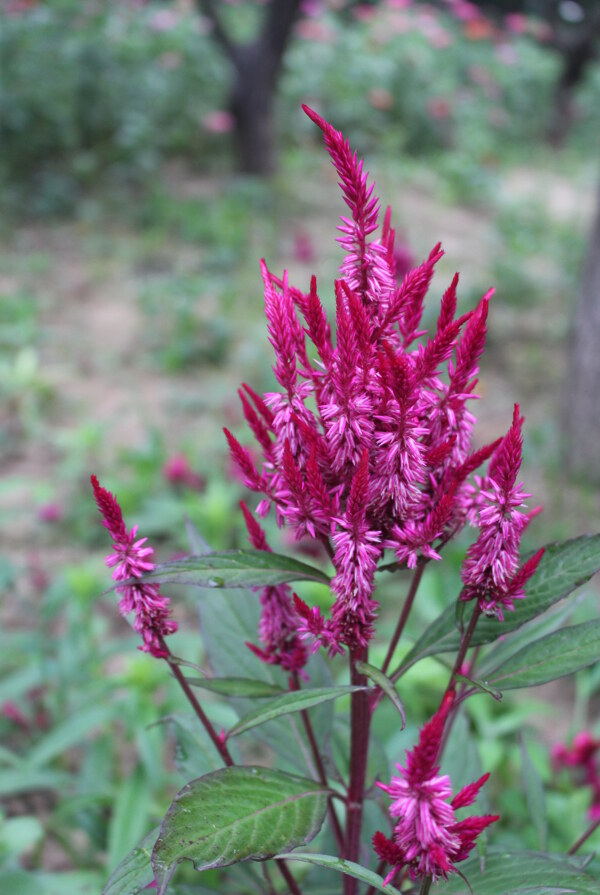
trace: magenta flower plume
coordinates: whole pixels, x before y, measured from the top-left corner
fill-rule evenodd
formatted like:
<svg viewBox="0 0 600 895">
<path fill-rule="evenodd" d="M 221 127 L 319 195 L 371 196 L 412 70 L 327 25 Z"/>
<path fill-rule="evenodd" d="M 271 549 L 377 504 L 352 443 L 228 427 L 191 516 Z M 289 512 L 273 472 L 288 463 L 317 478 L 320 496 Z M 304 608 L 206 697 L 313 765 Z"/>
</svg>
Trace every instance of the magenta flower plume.
<svg viewBox="0 0 600 895">
<path fill-rule="evenodd" d="M 146 545 L 147 538 L 136 539 L 137 525 L 127 532 L 119 504 L 114 496 L 100 485 L 96 476 L 92 474 L 91 481 L 97 506 L 103 517 L 103 523 L 112 538 L 114 551 L 106 559 L 106 565 L 114 570 L 112 576 L 117 582 L 125 582 L 142 576 L 156 567 L 150 559 L 154 549 Z M 117 592 L 121 597 L 119 608 L 122 615 L 135 614 L 133 627 L 143 638 L 141 650 L 163 659 L 167 654 L 163 638 L 177 631 L 178 624 L 169 617 L 169 599 L 160 593 L 159 585 L 140 582 L 124 584 L 117 587 Z"/>
<path fill-rule="evenodd" d="M 552 757 L 555 768 L 567 767 L 573 769 L 578 783 L 583 783 L 591 789 L 591 801 L 588 811 L 589 818 L 593 821 L 600 819 L 600 764 L 599 760 L 600 746 L 600 738 L 596 738 L 588 731 L 581 731 L 574 737 L 571 749 L 563 744 L 557 744 L 552 751 Z"/>
<path fill-rule="evenodd" d="M 515 405 L 512 426 L 492 456 L 484 488 L 480 490 L 479 537 L 467 552 L 462 570 L 463 588 L 461 599 L 465 601 L 477 599 L 483 612 L 503 620 L 503 610 L 514 610 L 514 600 L 525 598 L 524 586 L 535 572 L 543 554 L 543 547 L 519 569 L 519 549 L 521 536 L 533 515 L 520 511 L 529 495 L 524 492 L 521 484 L 516 484 L 522 456 L 522 418 L 519 411 L 519 405 Z"/>
<path fill-rule="evenodd" d="M 435 330 L 428 336 L 422 324 L 426 296 L 442 252 L 439 244 L 398 283 L 390 208 L 379 223 L 380 204 L 361 162 L 341 133 L 307 106 L 304 111 L 321 130 L 349 212 L 342 220 L 340 242 L 345 252 L 340 279 L 335 281 L 335 321 L 329 321 L 319 297 L 314 275 L 306 292 L 291 285 L 286 271 L 279 277 L 261 262 L 269 340 L 274 351 L 275 390 L 260 397 L 245 384 L 240 392 L 243 414 L 262 454 L 262 463 L 226 429 L 232 458 L 249 489 L 262 495 L 255 512 L 264 517 L 273 507 L 277 523 L 323 545 L 335 567 L 332 589 L 335 600 L 330 616 L 298 601 L 299 633 L 333 653 L 364 648 L 373 636 L 377 610 L 373 596 L 375 571 L 385 548 L 393 551 L 398 565 L 413 568 L 420 562 L 439 561 L 441 547 L 471 519 L 480 501 L 468 479 L 498 446 L 494 444 L 473 453 L 471 442 L 475 418 L 468 408 L 475 391 L 479 363 L 486 341 L 489 291 L 474 309 L 457 317 L 457 274 L 442 296 Z M 511 584 L 513 598 L 532 569 L 526 564 Z M 507 460 L 497 464 L 496 478 Z"/>
<path fill-rule="evenodd" d="M 259 636 L 265 648 L 260 648 L 250 643 L 246 644 L 264 663 L 281 665 L 284 670 L 292 672 L 301 671 L 308 659 L 307 651 L 298 634 L 300 620 L 293 603 L 290 587 L 284 585 L 264 587 L 261 592 L 262 611 L 259 626 Z M 242 500 L 240 504 L 246 523 L 249 540 L 253 547 L 258 550 L 270 551 L 264 531 Z"/>
<path fill-rule="evenodd" d="M 453 797 L 450 778 L 446 775 L 440 776 L 437 759 L 446 719 L 455 694 L 450 692 L 445 698 L 439 710 L 421 730 L 418 744 L 407 753 L 406 766 L 397 765 L 401 776 L 393 776 L 389 785 L 376 784 L 391 797 L 390 816 L 397 820 L 391 840 L 379 831 L 374 837 L 373 845 L 378 856 L 392 867 L 384 882 L 389 882 L 401 868 L 407 867 L 413 880 L 430 876 L 433 880 L 447 879 L 449 874 L 456 871 L 455 865 L 467 858 L 477 838 L 485 828 L 499 819 L 496 814 L 458 820 L 454 812 L 473 803 L 489 774 L 468 785 Z"/>
</svg>

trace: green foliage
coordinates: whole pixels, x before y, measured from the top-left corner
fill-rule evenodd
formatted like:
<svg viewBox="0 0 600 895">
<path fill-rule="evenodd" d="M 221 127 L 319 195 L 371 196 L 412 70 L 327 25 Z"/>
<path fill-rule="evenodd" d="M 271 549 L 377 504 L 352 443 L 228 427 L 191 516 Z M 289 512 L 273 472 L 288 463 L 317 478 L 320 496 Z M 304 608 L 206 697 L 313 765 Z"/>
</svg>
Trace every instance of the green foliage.
<svg viewBox="0 0 600 895">
<path fill-rule="evenodd" d="M 221 867 L 248 859 L 260 860 L 295 848 L 312 840 L 322 826 L 327 804 L 327 791 L 310 780 L 262 767 L 245 766 L 224 768 L 187 784 L 176 796 L 164 820 L 152 857 L 159 895 L 163 895 L 177 864 L 184 859 L 191 860 L 197 870 Z"/>
</svg>

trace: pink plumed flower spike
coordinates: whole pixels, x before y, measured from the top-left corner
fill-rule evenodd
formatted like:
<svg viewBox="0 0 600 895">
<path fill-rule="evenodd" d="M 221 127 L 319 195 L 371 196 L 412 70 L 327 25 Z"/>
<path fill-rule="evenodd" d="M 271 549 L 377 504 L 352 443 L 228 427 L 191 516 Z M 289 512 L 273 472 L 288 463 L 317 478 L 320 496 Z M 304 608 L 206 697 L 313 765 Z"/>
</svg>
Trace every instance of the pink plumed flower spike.
<svg viewBox="0 0 600 895">
<path fill-rule="evenodd" d="M 467 857 L 474 846 L 476 839 L 486 827 L 498 820 L 498 816 L 469 817 L 460 821 L 455 816 L 456 809 L 472 804 L 488 775 L 465 787 L 453 799 L 450 777 L 439 774 L 438 755 L 447 716 L 454 700 L 454 691 L 448 691 L 439 710 L 421 730 L 418 744 L 407 753 L 406 766 L 397 765 L 401 776 L 393 776 L 389 785 L 377 785 L 391 797 L 390 816 L 397 820 L 391 841 L 379 832 L 372 842 L 378 855 L 393 867 L 384 882 L 389 882 L 402 867 L 407 867 L 413 880 L 431 877 L 434 881 L 447 878 L 452 872 L 458 872 L 455 866 Z"/>
<path fill-rule="evenodd" d="M 147 538 L 136 539 L 137 525 L 127 532 L 119 504 L 111 492 L 101 487 L 96 476 L 92 474 L 91 481 L 97 506 L 103 517 L 103 522 L 113 541 L 114 552 L 106 558 L 107 567 L 114 567 L 113 579 L 123 583 L 117 587 L 117 593 L 122 597 L 119 606 L 122 615 L 134 614 L 133 628 L 143 637 L 143 645 L 138 648 L 158 658 L 165 658 L 168 654 L 163 639 L 177 630 L 177 623 L 170 618 L 169 599 L 160 593 L 158 585 L 144 582 L 134 583 L 130 579 L 142 578 L 143 574 L 154 569 L 155 565 L 149 558 L 153 553 L 153 549 L 146 545 Z"/>
</svg>

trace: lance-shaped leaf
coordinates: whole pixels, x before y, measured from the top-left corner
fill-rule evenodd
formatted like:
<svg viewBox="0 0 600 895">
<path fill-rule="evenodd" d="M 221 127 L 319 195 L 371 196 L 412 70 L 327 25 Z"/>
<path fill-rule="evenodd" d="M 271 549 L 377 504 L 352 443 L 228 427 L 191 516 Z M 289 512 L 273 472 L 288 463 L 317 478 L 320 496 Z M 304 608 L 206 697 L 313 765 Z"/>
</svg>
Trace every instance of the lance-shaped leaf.
<svg viewBox="0 0 600 895">
<path fill-rule="evenodd" d="M 581 624 L 560 629 L 524 647 L 488 674 L 486 682 L 495 686 L 501 690 L 514 689 L 539 685 L 567 675 L 597 662 L 600 658 L 600 620 L 592 620 Z"/>
<path fill-rule="evenodd" d="M 131 579 L 127 582 L 120 582 L 112 587 L 122 587 L 124 583 L 134 583 L 141 581 L 156 583 L 172 583 L 211 588 L 235 588 L 265 586 L 273 586 L 292 581 L 306 580 L 329 584 L 329 577 L 319 569 L 292 558 L 266 551 L 241 550 L 208 553 L 200 556 L 194 555 L 157 565 L 155 569 L 138 579 Z"/>
<path fill-rule="evenodd" d="M 430 895 L 470 895 L 469 885 L 473 895 L 532 895 L 567 893 L 575 895 L 598 895 L 598 882 L 581 870 L 580 866 L 568 856 L 531 852 L 488 851 L 486 858 L 484 870 L 481 869 L 479 857 L 475 856 L 457 866 L 468 881 L 469 886 L 457 875 L 452 875 L 448 882 L 439 883 L 431 888 Z"/>
<path fill-rule="evenodd" d="M 280 687 L 264 681 L 239 677 L 218 677 L 214 678 L 204 677 L 186 677 L 188 684 L 223 695 L 236 697 L 259 698 L 272 697 L 286 692 Z"/>
<path fill-rule="evenodd" d="M 190 782 L 176 796 L 165 817 L 152 856 L 152 862 L 158 889 L 157 895 L 164 895 L 170 879 L 178 864 L 185 859 L 192 861 L 197 870 L 221 867 L 247 860 L 263 860 L 310 842 L 320 829 L 327 809 L 328 790 L 311 780 L 264 767 L 228 767 Z"/>
<path fill-rule="evenodd" d="M 154 872 L 151 865 L 151 854 L 159 834 L 160 827 L 156 827 L 142 839 L 139 843 L 121 862 L 114 871 L 103 890 L 102 895 L 137 895 L 154 881 Z"/>
<path fill-rule="evenodd" d="M 479 645 L 491 642 L 512 631 L 539 615 L 587 581 L 600 569 L 600 534 L 583 536 L 564 542 L 547 546 L 534 576 L 526 583 L 526 599 L 517 601 L 514 612 L 505 612 L 504 622 L 486 617 L 480 618 L 471 641 L 472 645 Z M 426 630 L 402 662 L 403 671 L 425 656 L 458 650 L 460 643 L 460 635 L 455 626 L 455 604 L 447 608 Z M 473 609 L 473 603 L 469 603 L 464 614 L 463 625 L 468 625 Z"/>
<path fill-rule="evenodd" d="M 376 890 L 389 895 L 400 895 L 399 891 L 393 886 L 389 884 L 385 885 L 382 877 L 370 870 L 354 862 L 344 860 L 330 855 L 306 853 L 296 853 L 286 856 L 288 860 L 299 861 L 321 866 L 355 878 L 367 884 Z"/>
<path fill-rule="evenodd" d="M 280 716 L 302 711 L 349 694 L 365 688 L 352 686 L 340 686 L 314 689 L 307 689 L 290 692 L 265 702 L 239 720 L 228 733 L 229 737 L 236 736 L 246 731 Z"/>
<path fill-rule="evenodd" d="M 545 790 L 540 776 L 532 760 L 523 737 L 521 737 L 521 775 L 527 804 L 531 819 L 538 835 L 538 843 L 540 850 L 546 851 L 548 844 L 548 827 Z"/>
<path fill-rule="evenodd" d="M 402 724 L 401 731 L 406 727 L 406 717 L 403 704 L 399 696 L 393 683 L 381 670 L 370 664 L 358 661 L 356 664 L 356 670 L 370 679 L 386 694 L 400 714 L 402 719 Z"/>
</svg>

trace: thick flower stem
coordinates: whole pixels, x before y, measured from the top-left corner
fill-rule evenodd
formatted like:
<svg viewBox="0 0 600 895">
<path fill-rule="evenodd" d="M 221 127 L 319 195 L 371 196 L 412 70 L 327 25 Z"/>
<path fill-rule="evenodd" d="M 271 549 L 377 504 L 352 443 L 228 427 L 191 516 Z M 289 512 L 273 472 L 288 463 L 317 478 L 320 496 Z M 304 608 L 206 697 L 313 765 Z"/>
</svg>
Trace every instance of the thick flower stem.
<svg viewBox="0 0 600 895">
<path fill-rule="evenodd" d="M 327 787 L 327 778 L 325 769 L 308 712 L 304 709 L 301 713 L 301 715 L 307 737 L 313 756 L 317 770 L 319 781 L 324 787 Z M 341 857 L 344 850 L 344 837 L 341 825 L 331 797 L 328 799 L 328 810 L 331 823 Z M 295 671 L 290 682 L 291 686 L 294 690 L 300 689 L 299 675 Z"/>
<path fill-rule="evenodd" d="M 407 596 L 397 625 L 381 669 L 384 674 L 386 673 L 394 653 L 395 649 L 403 631 L 410 612 L 421 580 L 425 565 L 422 561 L 419 561 L 415 570 Z"/>
<path fill-rule="evenodd" d="M 172 661 L 172 654 L 163 639 L 161 645 L 166 654 L 165 658 L 168 663 L 172 673 L 178 682 L 200 721 L 203 725 L 226 766 L 232 766 L 234 763 L 225 742 L 219 738 L 212 724 L 206 715 L 187 681 L 178 664 Z"/>
<path fill-rule="evenodd" d="M 428 895 L 431 888 L 432 882 L 432 876 L 428 876 L 422 879 L 421 884 L 419 891 L 419 895 Z"/>
<path fill-rule="evenodd" d="M 347 815 L 345 856 L 347 860 L 357 862 L 359 857 L 365 783 L 369 741 L 369 733 L 371 713 L 368 692 L 364 689 L 353 693 L 351 697 L 351 735 L 350 758 L 350 777 L 347 798 Z M 350 660 L 351 664 L 350 675 L 352 685 L 366 687 L 367 679 L 356 670 L 356 661 L 368 661 L 368 650 L 357 650 L 351 652 Z M 354 877 L 344 876 L 345 895 L 356 895 L 358 882 Z"/>
<path fill-rule="evenodd" d="M 579 849 L 587 840 L 600 826 L 600 817 L 593 822 L 587 830 L 574 844 L 568 851 L 567 854 L 571 855 L 576 853 Z"/>
</svg>

